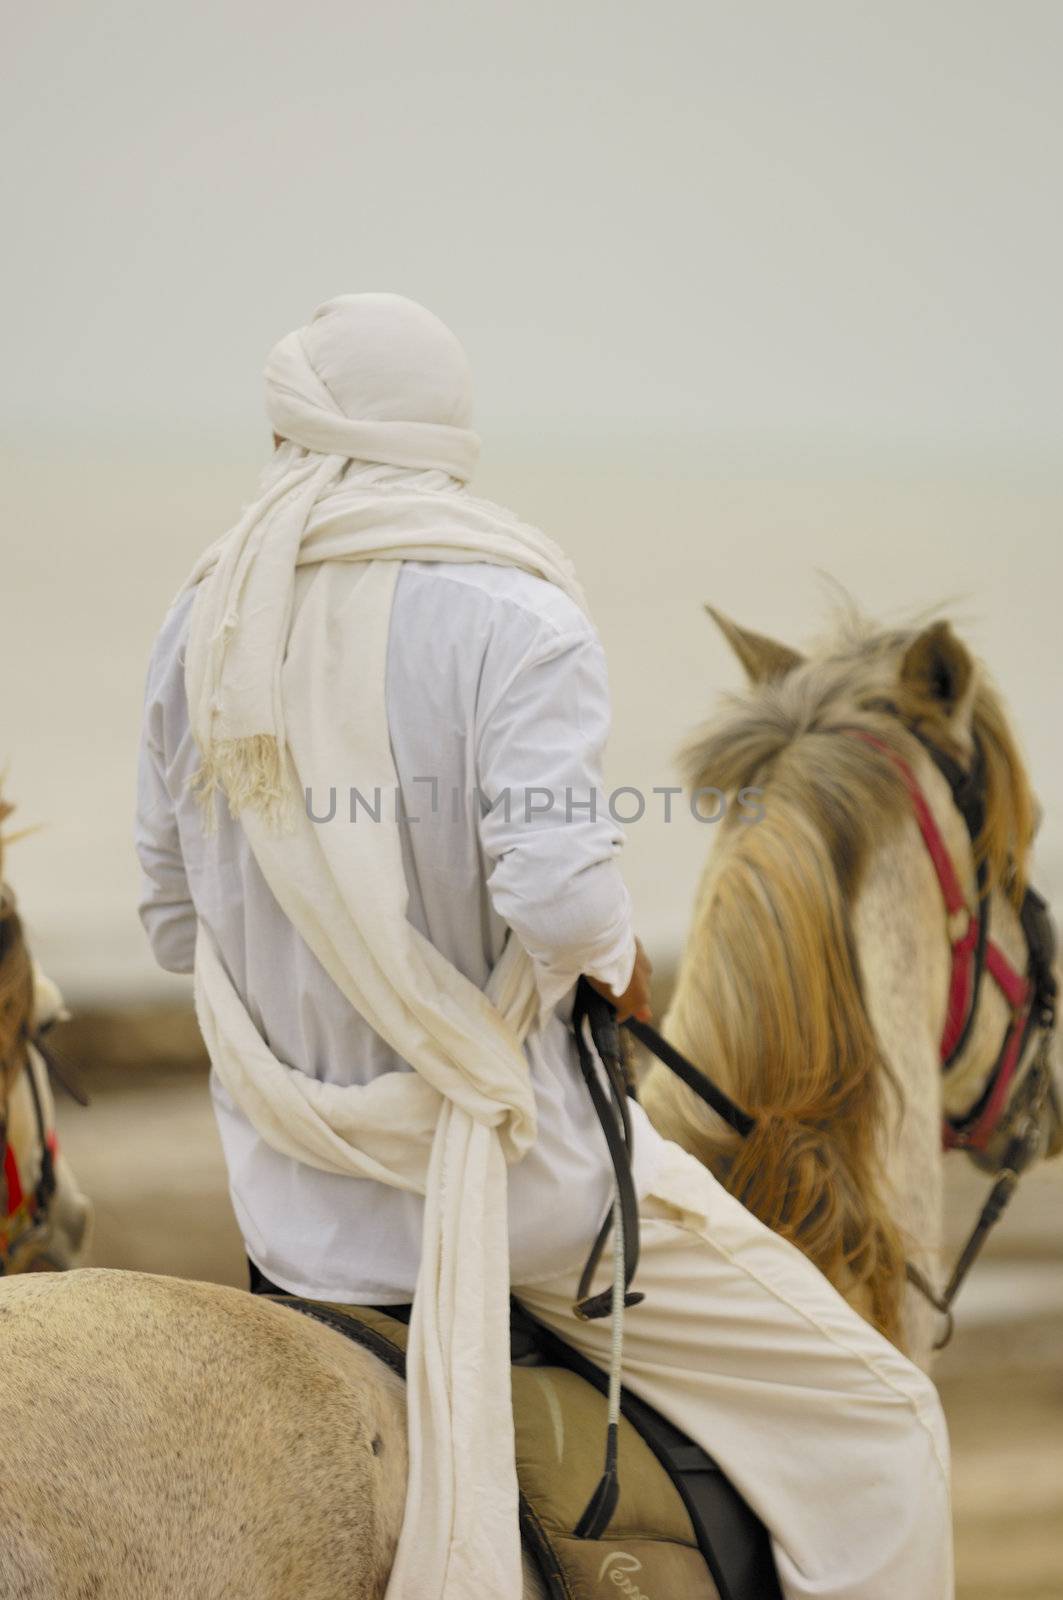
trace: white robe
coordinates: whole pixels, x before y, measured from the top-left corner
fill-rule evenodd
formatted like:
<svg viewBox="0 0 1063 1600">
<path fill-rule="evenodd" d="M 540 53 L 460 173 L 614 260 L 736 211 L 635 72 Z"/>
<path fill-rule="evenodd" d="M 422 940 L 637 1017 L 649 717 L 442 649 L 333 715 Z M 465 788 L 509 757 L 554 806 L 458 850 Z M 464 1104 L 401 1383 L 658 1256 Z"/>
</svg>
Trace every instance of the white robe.
<svg viewBox="0 0 1063 1600">
<path fill-rule="evenodd" d="M 387 701 L 396 769 L 407 812 L 418 819 L 401 830 L 412 921 L 473 983 L 484 985 L 511 926 L 532 956 L 544 1001 L 558 1008 L 524 1046 L 537 1108 L 538 1138 L 509 1178 L 509 1235 L 513 1282 L 534 1283 L 581 1263 L 611 1195 L 608 1158 L 563 1018 L 569 989 L 581 970 L 622 985 L 632 963 L 631 906 L 619 869 L 622 831 L 609 815 L 601 763 L 610 717 L 603 650 L 586 618 L 556 589 L 513 568 L 409 563 L 398 581 L 387 670 Z M 189 735 L 183 673 L 190 596 L 172 611 L 156 642 L 149 671 L 140 766 L 137 843 L 145 874 L 141 913 L 159 963 L 173 971 L 192 972 L 197 914 L 206 922 L 277 1055 L 324 1082 L 363 1083 L 404 1064 L 349 1005 L 275 903 L 239 823 L 221 811 L 217 832 L 206 836 L 188 785 L 198 757 Z M 234 1206 L 249 1255 L 268 1277 L 293 1293 L 355 1303 L 382 1304 L 412 1300 L 420 1258 L 422 1199 L 378 1182 L 324 1172 L 283 1154 L 265 1141 L 212 1073 L 212 1086 Z M 522 794 L 546 781 L 560 791 L 552 811 L 524 824 Z M 509 813 L 470 802 L 454 813 L 453 796 L 478 784 L 489 798 L 508 788 L 515 797 Z M 649 1138 L 636 1141 L 637 1183 L 647 1188 L 652 1147 Z M 336 810 L 349 818 L 351 774 L 337 784 Z M 312 795 L 316 814 L 327 816 L 330 796 L 323 788 Z M 584 804 L 592 790 L 599 795 L 594 818 Z M 360 804 L 356 826 L 373 826 Z M 566 821 L 564 790 L 574 801 Z"/>
</svg>

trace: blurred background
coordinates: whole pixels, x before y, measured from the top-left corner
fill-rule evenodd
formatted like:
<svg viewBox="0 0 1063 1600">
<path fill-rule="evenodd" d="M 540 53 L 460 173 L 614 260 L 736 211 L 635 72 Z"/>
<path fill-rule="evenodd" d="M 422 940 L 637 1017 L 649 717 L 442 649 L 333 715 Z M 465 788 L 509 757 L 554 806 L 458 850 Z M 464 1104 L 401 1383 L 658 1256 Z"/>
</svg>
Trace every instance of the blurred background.
<svg viewBox="0 0 1063 1600">
<path fill-rule="evenodd" d="M 577 561 L 608 651 L 615 705 L 610 781 L 643 787 L 674 782 L 674 750 L 739 675 L 700 607 L 708 599 L 749 626 L 799 644 L 829 627 L 834 582 L 883 620 L 943 604 L 999 683 L 1021 736 L 1045 812 L 1038 873 L 1051 898 L 1063 900 L 1063 765 L 1058 736 L 1059 608 L 1063 575 L 1060 344 L 1063 9 L 1053 0 L 825 0 L 483 3 L 305 4 L 284 14 L 236 0 L 174 8 L 45 2 L 8 18 L 0 196 L 4 337 L 0 768 L 27 836 L 6 861 L 39 957 L 75 1009 L 65 1048 L 84 1060 L 95 1104 L 63 1112 L 62 1140 L 98 1211 L 96 1261 L 236 1281 L 241 1271 L 186 983 L 156 971 L 139 928 L 131 833 L 140 696 L 153 633 L 197 553 L 234 521 L 270 451 L 259 378 L 267 348 L 333 293 L 389 288 L 425 301 L 457 331 L 473 362 L 484 451 L 477 487 L 552 532 Z M 1048 1169 L 1032 1176 L 961 1303 L 961 1331 L 940 1372 L 954 1441 L 961 1594 L 968 1600 L 1042 1600 L 1063 1594 L 1063 1178 Z M 681 947 L 708 832 L 682 810 L 669 826 L 654 808 L 629 830 L 626 868 L 643 937 L 666 980 Z M 954 1232 L 980 1203 L 984 1182 L 960 1165 L 950 1175 Z"/>
</svg>

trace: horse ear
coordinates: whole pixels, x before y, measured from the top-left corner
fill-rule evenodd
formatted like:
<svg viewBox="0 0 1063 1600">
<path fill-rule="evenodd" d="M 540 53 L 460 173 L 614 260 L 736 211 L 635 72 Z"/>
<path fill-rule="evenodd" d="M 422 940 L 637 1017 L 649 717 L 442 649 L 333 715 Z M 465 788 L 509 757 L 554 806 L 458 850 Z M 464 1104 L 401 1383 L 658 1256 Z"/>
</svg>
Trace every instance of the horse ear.
<svg viewBox="0 0 1063 1600">
<path fill-rule="evenodd" d="M 781 679 L 805 660 L 802 656 L 785 645 L 764 636 L 741 628 L 724 614 L 706 603 L 705 610 L 719 628 L 743 667 L 751 684 L 760 684 Z"/>
<path fill-rule="evenodd" d="M 925 628 L 909 645 L 901 662 L 900 675 L 902 684 L 920 700 L 933 706 L 950 718 L 967 707 L 975 678 L 974 663 L 969 652 L 944 620 Z"/>
</svg>

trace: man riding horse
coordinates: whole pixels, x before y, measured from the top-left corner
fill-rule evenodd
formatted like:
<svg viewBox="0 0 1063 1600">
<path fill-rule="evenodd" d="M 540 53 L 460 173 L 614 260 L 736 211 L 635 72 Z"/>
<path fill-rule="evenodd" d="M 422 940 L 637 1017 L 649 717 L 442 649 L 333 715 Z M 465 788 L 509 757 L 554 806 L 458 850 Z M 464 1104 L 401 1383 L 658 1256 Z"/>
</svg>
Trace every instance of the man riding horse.
<svg viewBox="0 0 1063 1600">
<path fill-rule="evenodd" d="M 412 1308 L 408 1358 L 410 1465 L 405 1519 L 388 1594 L 399 1600 L 519 1596 L 521 1572 L 508 1376 L 509 1294 L 579 1351 L 608 1366 L 610 1322 L 577 1313 L 582 1264 L 614 1201 L 614 1170 L 578 1065 L 570 1021 L 576 981 L 585 974 L 624 1016 L 649 1017 L 649 965 L 636 940 L 618 861 L 623 836 L 601 801 L 609 700 L 602 649 L 570 562 L 545 535 L 468 491 L 477 457 L 466 356 L 452 334 L 423 308 L 393 295 L 339 296 L 273 349 L 265 373 L 276 454 L 242 520 L 202 558 L 165 620 L 151 661 L 142 750 L 137 846 L 147 879 L 141 914 L 161 965 L 195 975 L 197 1009 L 211 1058 L 214 1101 L 253 1287 L 341 1303 Z M 633 1103 L 629 1107 L 641 1246 L 636 1302 L 624 1314 L 623 1382 L 711 1452 L 767 1524 L 786 1596 L 943 1600 L 952 1590 L 947 1437 L 930 1380 L 852 1309 L 800 1251 L 763 1225 Z M 606 1258 L 591 1286 L 607 1292 L 613 1271 Z"/>
</svg>

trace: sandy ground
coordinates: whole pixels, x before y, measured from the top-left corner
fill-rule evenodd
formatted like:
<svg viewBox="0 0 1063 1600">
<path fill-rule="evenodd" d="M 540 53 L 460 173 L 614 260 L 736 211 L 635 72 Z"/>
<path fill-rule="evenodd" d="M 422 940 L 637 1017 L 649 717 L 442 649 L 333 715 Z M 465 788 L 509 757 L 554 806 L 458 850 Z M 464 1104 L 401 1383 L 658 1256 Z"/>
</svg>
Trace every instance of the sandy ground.
<svg viewBox="0 0 1063 1600">
<path fill-rule="evenodd" d="M 955 1518 L 960 1600 L 1060 1600 L 1063 1595 L 1063 1170 L 1044 1169 L 1030 1178 L 965 1292 L 956 1338 L 937 1371 L 953 1440 Z M 81 1182 L 96 1204 L 93 1263 L 242 1284 L 243 1256 L 227 1197 L 224 1169 L 210 1109 L 205 1075 L 173 1061 L 134 1071 L 122 1063 L 87 1073 L 94 1103 L 86 1111 L 66 1101 L 59 1106 L 60 1136 Z M 949 1231 L 957 1237 L 985 1193 L 984 1180 L 960 1162 L 952 1170 Z M 187 1043 L 187 1025 L 177 1017 L 173 1040 Z M 137 1044 L 127 1031 L 126 1047 Z"/>
</svg>

